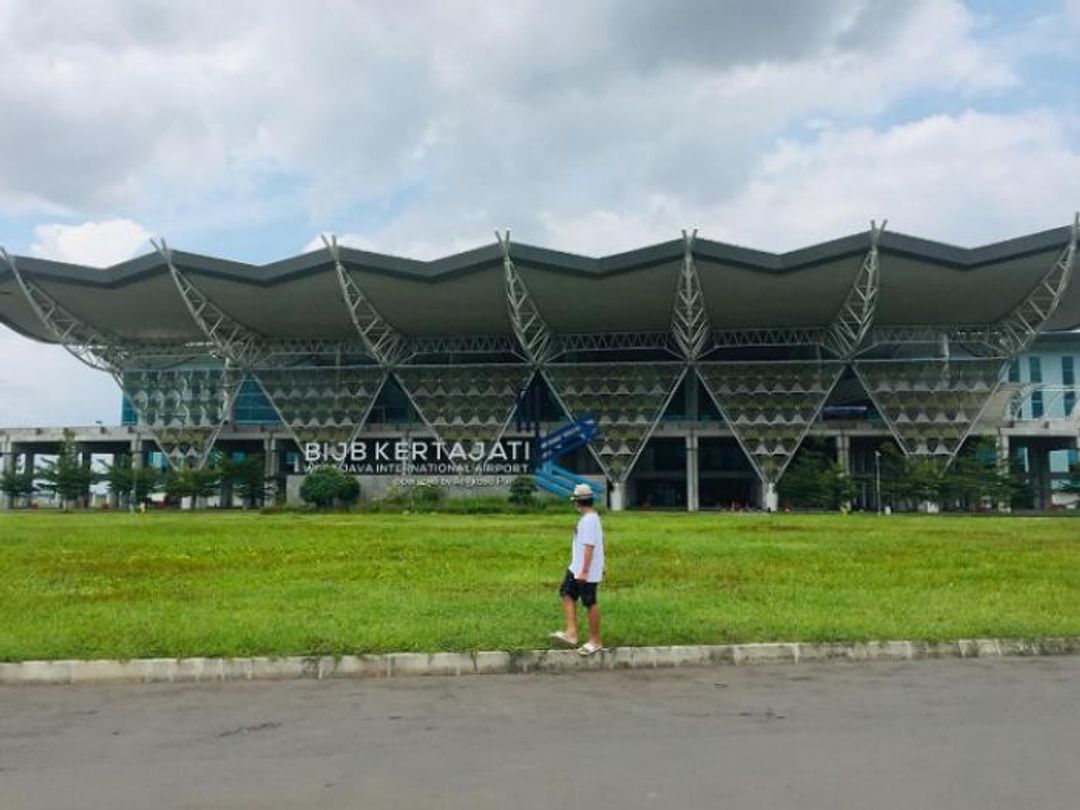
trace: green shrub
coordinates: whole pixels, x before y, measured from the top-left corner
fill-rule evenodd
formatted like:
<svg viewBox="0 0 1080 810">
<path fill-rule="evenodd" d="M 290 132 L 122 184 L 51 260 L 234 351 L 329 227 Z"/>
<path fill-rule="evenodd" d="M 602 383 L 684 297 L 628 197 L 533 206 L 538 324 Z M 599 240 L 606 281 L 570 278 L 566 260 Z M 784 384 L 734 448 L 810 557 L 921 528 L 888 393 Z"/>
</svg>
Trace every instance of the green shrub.
<svg viewBox="0 0 1080 810">
<path fill-rule="evenodd" d="M 300 497 L 306 502 L 321 508 L 329 507 L 336 503 L 349 504 L 356 501 L 360 494 L 360 484 L 355 478 L 344 473 L 336 467 L 327 465 L 316 468 L 306 476 L 300 488 Z"/>
<path fill-rule="evenodd" d="M 421 509 L 434 507 L 443 502 L 446 497 L 446 493 L 442 488 L 435 484 L 422 482 L 411 488 L 411 501 L 414 506 Z"/>
<path fill-rule="evenodd" d="M 533 504 L 536 488 L 535 481 L 531 475 L 521 475 L 514 478 L 511 483 L 508 500 L 512 504 L 519 506 L 527 506 Z"/>
</svg>

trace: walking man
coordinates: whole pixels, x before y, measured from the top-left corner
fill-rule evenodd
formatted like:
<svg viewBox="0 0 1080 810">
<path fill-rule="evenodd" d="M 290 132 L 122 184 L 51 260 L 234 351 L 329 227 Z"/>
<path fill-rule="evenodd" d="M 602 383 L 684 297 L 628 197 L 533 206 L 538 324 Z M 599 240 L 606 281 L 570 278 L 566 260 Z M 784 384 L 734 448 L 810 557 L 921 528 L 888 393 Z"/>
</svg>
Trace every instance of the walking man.
<svg viewBox="0 0 1080 810">
<path fill-rule="evenodd" d="M 589 636 L 587 642 L 577 649 L 582 656 L 590 656 L 603 649 L 600 633 L 600 609 L 597 603 L 597 588 L 602 579 L 605 561 L 602 524 L 594 506 L 592 489 L 586 484 L 578 484 L 574 489 L 571 499 L 574 503 L 580 516 L 572 540 L 572 551 L 571 562 L 559 591 L 562 601 L 566 622 L 565 630 L 552 633 L 551 638 L 558 643 L 573 647 L 578 646 L 578 632 L 576 603 L 579 598 L 587 613 Z"/>
</svg>

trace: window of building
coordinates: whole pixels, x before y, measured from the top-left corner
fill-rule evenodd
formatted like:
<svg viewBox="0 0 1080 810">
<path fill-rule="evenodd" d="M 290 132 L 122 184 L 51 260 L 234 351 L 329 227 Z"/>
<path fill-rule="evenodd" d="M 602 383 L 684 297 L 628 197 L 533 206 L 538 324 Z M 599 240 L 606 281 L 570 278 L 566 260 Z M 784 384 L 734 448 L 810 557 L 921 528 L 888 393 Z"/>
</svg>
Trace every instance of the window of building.
<svg viewBox="0 0 1080 810">
<path fill-rule="evenodd" d="M 1019 359 L 1015 358 L 1010 363 L 1008 371 L 1008 381 L 1015 383 L 1020 382 L 1020 364 Z"/>
<path fill-rule="evenodd" d="M 280 424 L 280 418 L 261 387 L 252 377 L 246 377 L 242 383 L 234 401 L 233 410 L 233 419 L 236 424 L 274 425 Z"/>
<path fill-rule="evenodd" d="M 1061 357 L 1062 371 L 1062 382 L 1065 387 L 1071 387 L 1075 386 L 1074 356 L 1066 355 Z M 1063 400 L 1063 416 L 1068 418 L 1075 408 L 1077 394 L 1075 390 L 1068 390 L 1064 393 Z"/>
<path fill-rule="evenodd" d="M 138 424 L 138 418 L 134 408 L 128 397 L 125 394 L 122 398 L 121 425 L 126 426 Z"/>
<path fill-rule="evenodd" d="M 1031 401 L 1032 413 L 1032 418 L 1037 419 L 1042 417 L 1044 413 L 1043 391 L 1037 390 L 1032 395 Z"/>
</svg>

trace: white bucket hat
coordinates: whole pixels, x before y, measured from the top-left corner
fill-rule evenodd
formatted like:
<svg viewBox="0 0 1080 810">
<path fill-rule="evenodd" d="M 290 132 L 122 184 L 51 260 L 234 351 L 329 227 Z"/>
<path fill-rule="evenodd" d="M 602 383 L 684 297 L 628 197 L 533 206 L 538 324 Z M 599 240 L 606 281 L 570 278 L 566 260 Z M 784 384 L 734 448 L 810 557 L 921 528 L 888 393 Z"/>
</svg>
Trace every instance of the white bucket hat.
<svg viewBox="0 0 1080 810">
<path fill-rule="evenodd" d="M 580 483 L 575 486 L 572 494 L 570 500 L 575 501 L 594 498 L 594 493 L 591 487 L 588 484 Z"/>
</svg>

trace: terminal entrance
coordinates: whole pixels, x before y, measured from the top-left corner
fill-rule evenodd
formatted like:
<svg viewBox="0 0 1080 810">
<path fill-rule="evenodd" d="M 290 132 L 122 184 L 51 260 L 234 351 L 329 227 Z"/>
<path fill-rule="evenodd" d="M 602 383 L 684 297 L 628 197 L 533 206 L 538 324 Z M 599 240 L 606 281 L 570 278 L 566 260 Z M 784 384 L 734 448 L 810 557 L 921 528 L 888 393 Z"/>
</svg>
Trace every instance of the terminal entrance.
<svg viewBox="0 0 1080 810">
<path fill-rule="evenodd" d="M 759 480 L 750 462 L 735 439 L 723 437 L 701 437 L 699 441 L 699 500 L 701 509 L 739 510 L 749 508 L 760 508 L 760 487 Z"/>
<path fill-rule="evenodd" d="M 646 445 L 634 468 L 629 493 L 629 503 L 633 508 L 650 509 L 674 509 L 685 510 L 687 506 L 686 465 L 686 443 L 683 437 L 671 438 L 653 438 Z"/>
</svg>

